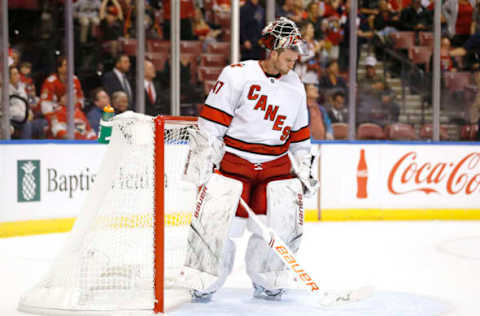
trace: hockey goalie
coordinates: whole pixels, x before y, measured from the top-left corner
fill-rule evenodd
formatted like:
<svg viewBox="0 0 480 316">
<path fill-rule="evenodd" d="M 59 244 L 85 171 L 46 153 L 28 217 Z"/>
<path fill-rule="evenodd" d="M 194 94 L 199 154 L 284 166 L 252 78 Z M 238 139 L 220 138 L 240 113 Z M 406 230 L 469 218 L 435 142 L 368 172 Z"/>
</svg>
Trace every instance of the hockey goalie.
<svg viewBox="0 0 480 316">
<path fill-rule="evenodd" d="M 190 150 L 184 176 L 187 180 L 195 183 L 199 189 L 188 238 L 185 274 L 191 283 L 191 293 L 193 301 L 208 301 L 225 282 L 232 269 L 235 256 L 235 245 L 232 238 L 241 237 L 247 228 L 251 233 L 245 256 L 247 272 L 253 284 L 253 295 L 259 298 L 280 299 L 291 280 L 286 266 L 273 252 L 258 231 L 239 202 L 242 198 L 264 223 L 276 232 L 281 239 L 295 252 L 299 249 L 303 231 L 303 196 L 313 193 L 319 185 L 311 171 L 312 162 L 309 123 L 304 86 L 292 68 L 302 51 L 302 39 L 295 23 L 285 18 L 279 18 L 263 29 L 261 42 L 266 51 L 266 59 L 260 61 L 250 60 L 225 67 L 208 96 L 200 114 L 197 130 L 190 130 Z M 289 151 L 297 167 L 293 174 Z"/>
</svg>

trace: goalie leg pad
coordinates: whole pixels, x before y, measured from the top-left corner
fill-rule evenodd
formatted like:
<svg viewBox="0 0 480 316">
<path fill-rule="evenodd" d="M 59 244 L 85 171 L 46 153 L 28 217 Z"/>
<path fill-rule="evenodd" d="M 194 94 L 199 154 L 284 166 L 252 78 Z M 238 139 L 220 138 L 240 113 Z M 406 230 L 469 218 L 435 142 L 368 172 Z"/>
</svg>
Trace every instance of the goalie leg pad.
<svg viewBox="0 0 480 316">
<path fill-rule="evenodd" d="M 235 245 L 229 238 L 230 231 L 235 231 L 236 224 L 232 224 L 242 191 L 242 182 L 217 174 L 213 174 L 205 185 L 199 191 L 195 208 L 192 218 L 187 241 L 187 253 L 185 261 L 184 276 L 188 287 L 203 292 L 214 292 L 221 286 L 232 269 L 235 251 Z"/>
<path fill-rule="evenodd" d="M 283 241 L 285 241 L 294 253 L 298 251 L 303 233 L 303 221 L 304 217 L 302 187 L 301 183 L 297 178 L 270 182 L 267 186 L 267 216 L 257 216 L 266 223 L 265 224 L 273 229 Z M 247 272 L 253 283 L 271 291 L 288 287 L 291 279 L 287 267 L 277 256 L 262 238 L 259 232 L 257 232 L 253 224 L 249 222 L 248 227 L 252 234 L 247 246 L 246 259 Z"/>
</svg>

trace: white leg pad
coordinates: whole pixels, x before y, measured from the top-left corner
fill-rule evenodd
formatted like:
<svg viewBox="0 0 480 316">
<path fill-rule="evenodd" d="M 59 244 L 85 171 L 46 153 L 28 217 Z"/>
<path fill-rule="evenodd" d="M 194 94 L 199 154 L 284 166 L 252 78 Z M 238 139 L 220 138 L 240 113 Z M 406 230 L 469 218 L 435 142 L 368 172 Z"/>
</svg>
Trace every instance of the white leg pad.
<svg viewBox="0 0 480 316">
<path fill-rule="evenodd" d="M 189 288 L 207 292 L 215 291 L 221 286 L 232 269 L 235 252 L 235 245 L 229 238 L 229 234 L 236 228 L 232 224 L 242 191 L 242 185 L 240 181 L 217 174 L 213 174 L 205 185 L 199 192 L 189 231 L 187 242 L 187 253 L 185 261 L 184 276 Z"/>
<path fill-rule="evenodd" d="M 267 216 L 258 216 L 262 220 L 276 232 L 281 239 L 287 243 L 294 253 L 298 251 L 303 233 L 303 221 L 304 217 L 302 187 L 301 183 L 297 178 L 270 182 L 267 186 Z M 253 225 L 249 221 L 248 229 L 253 232 L 248 243 L 246 254 L 246 260 L 247 272 L 253 282 L 269 290 L 273 290 L 288 287 L 292 278 L 289 274 L 286 266 L 277 256 L 255 230 Z"/>
</svg>

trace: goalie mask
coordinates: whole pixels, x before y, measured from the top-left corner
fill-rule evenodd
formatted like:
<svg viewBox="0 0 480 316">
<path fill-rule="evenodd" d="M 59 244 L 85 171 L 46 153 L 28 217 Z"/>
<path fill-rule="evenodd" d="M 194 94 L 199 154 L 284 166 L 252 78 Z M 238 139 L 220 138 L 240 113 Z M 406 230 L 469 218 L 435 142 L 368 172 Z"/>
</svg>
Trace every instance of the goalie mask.
<svg viewBox="0 0 480 316">
<path fill-rule="evenodd" d="M 260 45 L 265 48 L 271 50 L 275 50 L 283 48 L 288 48 L 296 51 L 303 56 L 304 52 L 303 47 L 304 43 L 302 39 L 301 34 L 294 22 L 284 17 L 280 17 L 280 18 L 272 22 L 264 28 L 262 32 L 262 36 L 260 40 Z"/>
</svg>

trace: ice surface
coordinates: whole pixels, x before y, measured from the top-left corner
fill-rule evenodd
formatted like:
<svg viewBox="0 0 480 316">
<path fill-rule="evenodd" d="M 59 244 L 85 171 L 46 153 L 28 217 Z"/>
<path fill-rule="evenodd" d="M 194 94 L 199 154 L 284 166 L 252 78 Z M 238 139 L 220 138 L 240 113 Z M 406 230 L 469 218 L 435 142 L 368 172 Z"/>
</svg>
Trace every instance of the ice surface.
<svg viewBox="0 0 480 316">
<path fill-rule="evenodd" d="M 480 221 L 443 221 L 387 222 L 334 222 L 306 223 L 305 238 L 298 257 L 320 285 L 327 289 L 342 290 L 373 284 L 376 289 L 375 294 L 368 299 L 346 305 L 327 308 L 317 305 L 314 297 L 300 289 L 291 290 L 280 303 L 251 298 L 251 284 L 245 273 L 243 258 L 247 237 L 241 239 L 233 274 L 229 278 L 224 288 L 215 295 L 211 303 L 203 304 L 185 304 L 167 314 L 172 315 L 267 315 L 374 316 L 432 316 L 437 315 L 460 316 L 480 316 Z M 0 239 L 0 316 L 26 315 L 15 310 L 21 294 L 36 283 L 47 270 L 53 258 L 65 241 L 66 234 L 52 234 L 36 236 Z"/>
</svg>

